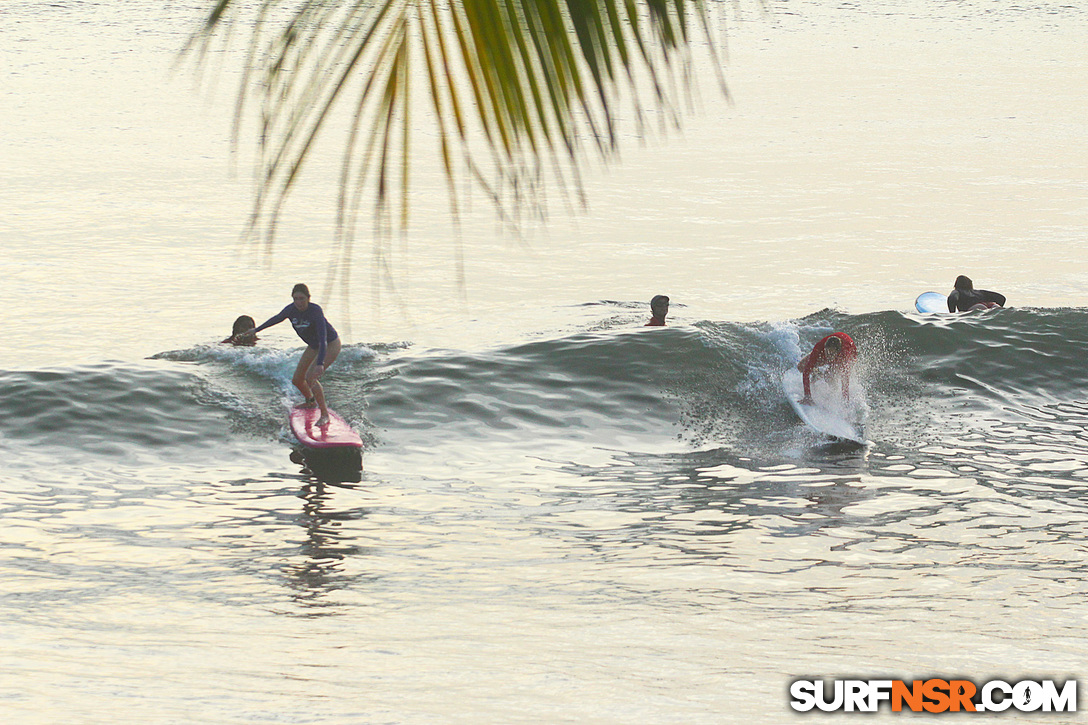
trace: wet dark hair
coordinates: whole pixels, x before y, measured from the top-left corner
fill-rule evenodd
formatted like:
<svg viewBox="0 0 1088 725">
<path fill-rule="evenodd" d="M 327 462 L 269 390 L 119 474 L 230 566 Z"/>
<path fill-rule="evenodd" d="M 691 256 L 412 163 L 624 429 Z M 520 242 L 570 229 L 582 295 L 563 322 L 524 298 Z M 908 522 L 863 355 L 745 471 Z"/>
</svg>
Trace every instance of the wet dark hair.
<svg viewBox="0 0 1088 725">
<path fill-rule="evenodd" d="M 308 298 L 310 297 L 310 293 L 306 284 L 302 283 L 296 283 L 293 288 L 291 292 L 292 296 L 300 292 Z"/>
<path fill-rule="evenodd" d="M 956 279 L 953 287 L 958 290 L 973 290 L 973 283 L 971 279 L 963 275 L 959 275 Z"/>
<path fill-rule="evenodd" d="M 234 321 L 232 329 L 232 335 L 239 335 L 255 328 L 256 326 L 254 319 L 247 315 L 241 315 Z"/>
<path fill-rule="evenodd" d="M 667 305 L 669 302 L 669 297 L 665 295 L 656 295 L 651 299 L 650 304 L 652 310 L 657 308 L 661 304 Z"/>
</svg>

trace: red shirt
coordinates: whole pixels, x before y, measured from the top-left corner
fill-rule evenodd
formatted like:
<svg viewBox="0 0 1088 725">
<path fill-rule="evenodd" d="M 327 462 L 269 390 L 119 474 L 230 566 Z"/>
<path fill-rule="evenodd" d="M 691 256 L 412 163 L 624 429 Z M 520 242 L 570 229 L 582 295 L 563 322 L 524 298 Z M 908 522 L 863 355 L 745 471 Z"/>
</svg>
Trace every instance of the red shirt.
<svg viewBox="0 0 1088 725">
<path fill-rule="evenodd" d="M 842 381 L 842 388 L 844 397 L 849 397 L 849 373 L 857 356 L 857 350 L 854 341 L 845 333 L 837 332 L 827 336 L 816 343 L 806 362 L 802 371 L 803 375 L 804 391 L 806 397 L 811 396 L 810 385 L 810 374 L 813 369 L 826 365 L 832 365 L 834 370 L 839 373 Z M 838 338 L 842 342 L 841 350 L 836 358 L 832 363 L 825 349 L 826 341 L 832 337 Z"/>
<path fill-rule="evenodd" d="M 650 321 L 644 326 L 665 326 L 665 321 L 663 318 L 659 318 L 655 316 L 652 316 Z"/>
</svg>

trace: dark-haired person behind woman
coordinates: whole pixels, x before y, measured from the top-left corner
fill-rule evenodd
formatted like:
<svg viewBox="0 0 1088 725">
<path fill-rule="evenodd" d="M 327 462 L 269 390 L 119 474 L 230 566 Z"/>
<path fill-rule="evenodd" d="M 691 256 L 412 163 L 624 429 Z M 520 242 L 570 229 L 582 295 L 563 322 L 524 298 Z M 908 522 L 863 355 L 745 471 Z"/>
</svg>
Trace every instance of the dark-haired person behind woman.
<svg viewBox="0 0 1088 725">
<path fill-rule="evenodd" d="M 954 285 L 954 291 L 948 296 L 947 301 L 949 312 L 966 311 L 1004 306 L 1007 298 L 1002 294 L 986 290 L 975 290 L 971 278 L 961 275 L 956 278 Z"/>
<path fill-rule="evenodd" d="M 240 315 L 234 322 L 232 328 L 232 335 L 220 343 L 223 344 L 231 344 L 237 346 L 255 346 L 257 339 L 253 333 L 249 332 L 255 328 L 255 322 L 252 317 L 245 315 Z"/>
<path fill-rule="evenodd" d="M 305 405 L 312 406 L 316 403 L 321 413 L 316 423 L 319 427 L 329 422 L 328 411 L 322 387 L 318 379 L 335 361 L 341 349 L 341 342 L 335 329 L 327 321 L 320 307 L 310 301 L 310 294 L 306 284 L 298 283 L 292 290 L 292 302 L 276 315 L 245 334 L 253 334 L 289 318 L 295 331 L 308 347 L 303 353 L 294 374 L 292 381 L 306 399 Z"/>
</svg>

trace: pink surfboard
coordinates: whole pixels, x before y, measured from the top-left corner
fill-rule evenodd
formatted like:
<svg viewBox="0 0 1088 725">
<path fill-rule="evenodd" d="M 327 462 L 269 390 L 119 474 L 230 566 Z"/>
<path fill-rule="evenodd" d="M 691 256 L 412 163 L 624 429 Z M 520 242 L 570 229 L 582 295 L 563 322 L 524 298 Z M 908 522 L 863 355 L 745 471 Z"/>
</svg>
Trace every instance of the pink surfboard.
<svg viewBox="0 0 1088 725">
<path fill-rule="evenodd" d="M 290 424 L 292 432 L 303 445 L 310 448 L 341 448 L 345 447 L 362 448 L 362 439 L 347 422 L 333 411 L 329 411 L 329 424 L 318 427 L 316 423 L 321 411 L 317 408 L 294 407 L 290 414 Z"/>
</svg>

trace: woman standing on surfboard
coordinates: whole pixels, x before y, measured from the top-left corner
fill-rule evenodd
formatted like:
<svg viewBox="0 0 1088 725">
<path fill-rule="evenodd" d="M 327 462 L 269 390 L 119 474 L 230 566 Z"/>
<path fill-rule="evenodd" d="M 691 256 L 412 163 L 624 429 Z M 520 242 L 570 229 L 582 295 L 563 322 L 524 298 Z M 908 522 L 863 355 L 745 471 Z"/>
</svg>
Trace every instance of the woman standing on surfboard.
<svg viewBox="0 0 1088 725">
<path fill-rule="evenodd" d="M 827 375 L 837 375 L 841 380 L 843 399 L 849 400 L 849 379 L 857 354 L 856 344 L 847 333 L 837 332 L 822 338 L 813 348 L 812 352 L 804 357 L 797 365 L 797 369 L 803 373 L 804 403 L 811 403 L 810 377 L 812 373 L 820 368 L 827 368 Z"/>
<path fill-rule="evenodd" d="M 318 379 L 335 361 L 341 349 L 341 342 L 335 329 L 328 323 L 319 305 L 310 302 L 310 294 L 307 286 L 299 282 L 292 290 L 292 302 L 279 313 L 245 334 L 253 334 L 289 318 L 296 334 L 307 344 L 307 349 L 303 352 L 293 377 L 292 382 L 306 399 L 305 406 L 310 407 L 316 404 L 320 409 L 321 414 L 315 425 L 322 426 L 329 423 L 329 415 L 322 387 Z"/>
</svg>

